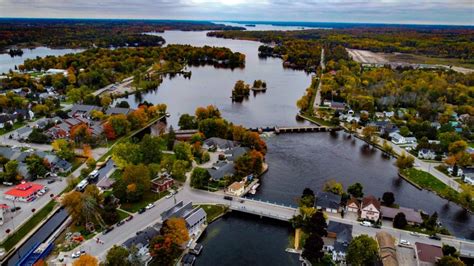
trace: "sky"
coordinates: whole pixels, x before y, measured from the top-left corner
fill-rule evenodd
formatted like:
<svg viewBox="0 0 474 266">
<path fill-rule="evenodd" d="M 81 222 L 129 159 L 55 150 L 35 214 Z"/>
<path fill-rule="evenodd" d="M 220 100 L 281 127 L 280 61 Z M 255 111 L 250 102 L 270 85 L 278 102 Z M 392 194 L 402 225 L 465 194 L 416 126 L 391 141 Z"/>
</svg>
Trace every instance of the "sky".
<svg viewBox="0 0 474 266">
<path fill-rule="evenodd" d="M 73 18 L 123 18 L 146 19 L 179 19 L 202 20 L 247 20 L 272 21 L 342 22 L 381 23 L 423 24 L 474 25 L 474 0 L 374 0 L 227 0 L 90 0 L 86 1 L 68 0 L 0 0 L 0 17 Z"/>
</svg>

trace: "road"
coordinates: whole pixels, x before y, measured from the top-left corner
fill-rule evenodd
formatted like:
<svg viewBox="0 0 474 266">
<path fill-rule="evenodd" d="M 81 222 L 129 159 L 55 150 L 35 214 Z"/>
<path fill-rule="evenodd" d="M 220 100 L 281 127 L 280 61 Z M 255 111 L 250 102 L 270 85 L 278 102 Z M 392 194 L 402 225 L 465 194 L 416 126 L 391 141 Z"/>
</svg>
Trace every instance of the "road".
<svg viewBox="0 0 474 266">
<path fill-rule="evenodd" d="M 322 49 L 321 54 L 320 64 L 321 66 L 321 72 L 320 79 L 318 85 L 318 89 L 317 87 L 316 94 L 314 104 L 314 109 L 317 110 L 321 104 L 321 91 L 322 83 L 323 73 L 325 69 L 325 64 L 324 62 L 325 58 L 324 53 L 324 49 Z"/>
<path fill-rule="evenodd" d="M 450 187 L 459 192 L 461 191 L 460 185 L 454 180 L 435 168 L 435 166 L 439 164 L 434 163 L 426 162 L 414 156 L 413 156 L 415 160 L 414 162 L 415 168 L 429 173 Z M 405 153 L 409 153 L 406 151 L 401 147 L 389 141 L 387 141 L 388 144 L 392 146 L 394 152 L 399 155 Z M 379 144 L 384 142 L 385 140 L 377 136 L 377 140 Z"/>
<path fill-rule="evenodd" d="M 163 222 L 160 217 L 161 213 L 170 208 L 176 203 L 180 201 L 188 202 L 190 201 L 196 204 L 223 204 L 227 205 L 232 209 L 267 216 L 270 212 L 273 217 L 287 220 L 299 212 L 296 208 L 252 200 L 246 199 L 242 202 L 236 200 L 230 201 L 223 198 L 224 194 L 220 192 L 215 193 L 190 188 L 188 182 L 181 188 L 173 198 L 163 198 L 156 202 L 155 207 L 147 211 L 143 214 L 135 214 L 132 220 L 117 228 L 105 235 L 100 234 L 96 237 L 103 243 L 97 243 L 96 239 L 92 239 L 85 242 L 79 247 L 68 253 L 61 253 L 58 258 L 63 257 L 77 251 L 82 250 L 102 260 L 104 259 L 108 250 L 114 245 L 120 245 L 128 239 L 134 236 L 136 232 L 142 230 L 148 226 Z M 351 224 L 353 225 L 353 234 L 356 235 L 366 234 L 374 237 L 377 231 L 383 230 L 393 235 L 395 238 L 408 240 L 412 243 L 417 242 L 421 242 L 430 244 L 441 245 L 440 241 L 430 239 L 426 236 L 414 236 L 409 234 L 409 232 L 397 229 L 390 226 L 383 226 L 382 229 L 361 226 L 357 221 L 349 218 L 342 218 L 338 215 L 329 215 L 329 221 L 333 221 Z M 474 251 L 474 242 L 453 238 L 443 238 L 442 242 L 460 248 L 461 242 L 464 248 L 468 247 Z"/>
</svg>

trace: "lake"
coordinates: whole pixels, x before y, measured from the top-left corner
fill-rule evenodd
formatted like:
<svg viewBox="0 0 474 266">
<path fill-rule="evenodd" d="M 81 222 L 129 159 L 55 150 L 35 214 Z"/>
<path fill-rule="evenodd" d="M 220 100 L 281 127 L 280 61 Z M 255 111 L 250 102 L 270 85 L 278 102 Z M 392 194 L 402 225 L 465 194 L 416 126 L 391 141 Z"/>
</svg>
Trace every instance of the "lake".
<svg viewBox="0 0 474 266">
<path fill-rule="evenodd" d="M 45 47 L 38 47 L 33 49 L 23 49 L 23 55 L 19 56 L 11 57 L 8 53 L 0 54 L 0 74 L 9 72 L 10 68 L 12 71 L 17 65 L 23 64 L 24 60 L 28 59 L 32 59 L 38 57 L 44 57 L 50 55 L 58 56 L 63 55 L 70 53 L 77 53 L 83 51 L 82 49 L 53 49 Z"/>
</svg>

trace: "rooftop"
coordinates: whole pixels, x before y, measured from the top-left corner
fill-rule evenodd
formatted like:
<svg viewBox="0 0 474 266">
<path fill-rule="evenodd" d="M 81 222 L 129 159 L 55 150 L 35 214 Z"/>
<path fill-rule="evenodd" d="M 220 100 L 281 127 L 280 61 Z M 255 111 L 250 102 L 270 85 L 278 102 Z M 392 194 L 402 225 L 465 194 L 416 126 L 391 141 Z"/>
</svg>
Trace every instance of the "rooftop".
<svg viewBox="0 0 474 266">
<path fill-rule="evenodd" d="M 434 264 L 438 261 L 437 260 L 443 257 L 443 253 L 441 247 L 433 245 L 431 245 L 423 243 L 416 242 L 415 244 L 418 260 L 421 262 L 425 262 Z"/>
<path fill-rule="evenodd" d="M 341 196 L 333 193 L 327 192 L 319 192 L 316 197 L 316 206 L 323 208 L 338 209 L 340 206 Z"/>
<path fill-rule="evenodd" d="M 40 190 L 44 188 L 44 186 L 39 184 L 27 182 L 27 183 L 20 184 L 4 193 L 7 195 L 11 195 L 10 196 L 23 198 L 28 197 Z"/>
<path fill-rule="evenodd" d="M 418 223 L 422 223 L 423 221 L 420 212 L 410 208 L 401 207 L 397 209 L 398 208 L 393 208 L 382 206 L 381 207 L 381 212 L 383 217 L 386 217 L 392 219 L 399 213 L 404 213 L 407 221 L 410 222 Z"/>
</svg>

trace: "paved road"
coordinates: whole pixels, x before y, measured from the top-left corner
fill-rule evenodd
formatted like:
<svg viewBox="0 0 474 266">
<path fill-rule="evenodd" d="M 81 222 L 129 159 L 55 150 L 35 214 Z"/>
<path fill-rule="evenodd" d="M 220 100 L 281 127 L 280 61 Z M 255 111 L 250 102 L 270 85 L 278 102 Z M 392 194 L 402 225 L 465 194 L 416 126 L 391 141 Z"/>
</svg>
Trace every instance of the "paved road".
<svg viewBox="0 0 474 266">
<path fill-rule="evenodd" d="M 314 108 L 316 111 L 319 107 L 321 103 L 321 89 L 322 85 L 323 71 L 325 70 L 324 55 L 324 49 L 322 49 L 321 54 L 321 58 L 320 62 L 322 71 L 321 72 L 320 78 L 317 90 L 316 89 L 316 94 L 314 104 Z"/>
<path fill-rule="evenodd" d="M 135 214 L 132 220 L 117 228 L 105 235 L 101 234 L 97 236 L 103 244 L 100 244 L 94 239 L 87 241 L 82 245 L 71 252 L 67 253 L 69 255 L 79 250 L 83 250 L 92 255 L 104 260 L 107 250 L 114 245 L 120 245 L 129 238 L 135 235 L 136 232 L 161 221 L 160 214 L 171 207 L 176 203 L 180 201 L 198 203 L 216 203 L 230 205 L 231 209 L 254 213 L 260 213 L 266 217 L 269 213 L 278 218 L 288 219 L 297 213 L 297 209 L 290 207 L 281 206 L 258 201 L 245 199 L 243 203 L 237 200 L 229 201 L 223 198 L 224 193 L 213 193 L 205 191 L 192 189 L 187 184 L 172 198 L 167 199 L 163 198 L 157 202 L 155 207 L 147 211 L 143 214 Z M 354 228 L 353 235 L 367 234 L 374 237 L 375 233 L 381 230 L 385 230 L 398 239 L 404 239 L 413 243 L 419 241 L 432 244 L 441 245 L 440 241 L 429 239 L 425 236 L 412 236 L 408 232 L 396 229 L 389 226 L 385 226 L 381 229 L 360 226 L 357 221 L 347 218 L 343 219 L 338 215 L 330 215 L 328 220 L 352 224 Z M 462 244 L 464 248 L 471 247 L 474 251 L 474 242 L 457 239 L 445 238 L 442 242 L 458 247 Z M 59 256 L 64 256 L 64 253 Z"/>
</svg>

